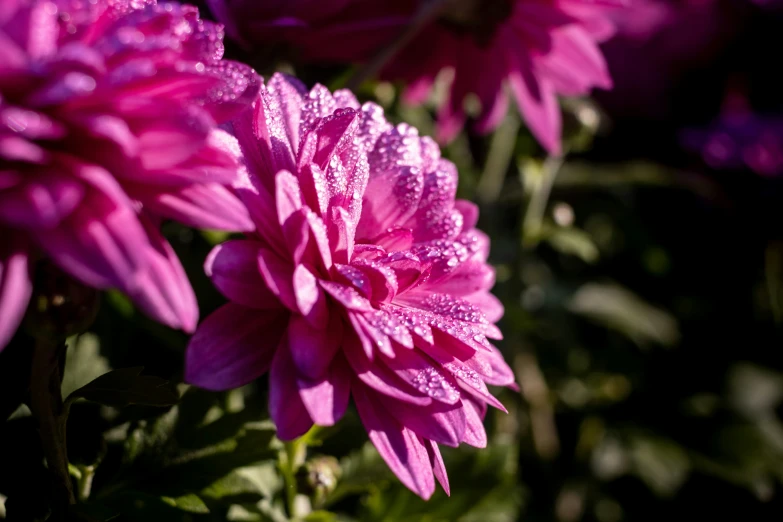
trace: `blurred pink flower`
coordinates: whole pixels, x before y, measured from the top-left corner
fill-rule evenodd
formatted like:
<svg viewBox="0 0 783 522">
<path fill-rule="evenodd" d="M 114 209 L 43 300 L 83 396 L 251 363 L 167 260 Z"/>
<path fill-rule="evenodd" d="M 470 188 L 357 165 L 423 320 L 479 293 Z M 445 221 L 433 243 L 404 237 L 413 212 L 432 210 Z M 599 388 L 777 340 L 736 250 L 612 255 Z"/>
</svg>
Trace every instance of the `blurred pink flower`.
<svg viewBox="0 0 783 522">
<path fill-rule="evenodd" d="M 714 169 L 730 169 L 739 170 L 748 169 L 762 176 L 778 176 L 783 174 L 783 118 L 779 115 L 766 115 L 754 113 L 745 96 L 737 92 L 729 92 L 724 102 L 724 106 L 720 115 L 706 127 L 686 129 L 680 133 L 681 141 L 685 148 L 700 154 L 707 165 Z"/>
<path fill-rule="evenodd" d="M 259 81 L 252 70 L 240 64 L 222 61 L 222 30 L 219 26 L 199 20 L 196 8 L 151 0 L 3 0 L 0 4 L 0 237 L 0 348 L 7 343 L 21 319 L 30 295 L 29 264 L 39 250 L 80 281 L 99 288 L 117 287 L 128 294 L 145 313 L 170 326 L 191 331 L 196 325 L 198 311 L 192 289 L 174 252 L 156 229 L 160 218 L 172 218 L 192 226 L 248 231 L 254 226 L 231 186 L 238 172 L 235 140 L 216 126 L 250 103 L 258 91 Z"/>
<path fill-rule="evenodd" d="M 438 146 L 409 126 L 388 124 L 380 107 L 371 103 L 361 106 L 349 91 L 330 92 L 319 84 L 308 93 L 297 80 L 276 74 L 262 91 L 254 107 L 232 122 L 244 155 L 249 178 L 242 192 L 258 231 L 241 240 L 233 240 L 216 247 L 206 261 L 205 270 L 230 302 L 203 321 L 192 339 L 186 357 L 186 381 L 205 388 L 219 390 L 241 386 L 270 371 L 270 413 L 281 439 L 288 440 L 304 434 L 313 424 L 331 426 L 344 414 L 351 394 L 372 442 L 403 483 L 426 499 L 433 493 L 436 478 L 448 492 L 447 478 L 437 443 L 455 446 L 463 442 L 482 448 L 487 442 L 482 420 L 488 404 L 503 409 L 485 385 L 513 385 L 513 374 L 487 338 L 501 338 L 495 323 L 503 314 L 502 304 L 488 292 L 494 283 L 494 271 L 487 263 L 489 239 L 475 228 L 478 212 L 472 203 L 455 199 L 457 173 L 453 164 L 441 158 Z"/>
<path fill-rule="evenodd" d="M 475 94 L 481 102 L 481 110 L 474 127 L 481 134 L 495 129 L 507 113 L 509 100 L 503 84 L 508 85 L 530 130 L 551 154 L 561 153 L 561 117 L 557 96 L 587 95 L 594 87 L 611 88 L 612 82 L 598 44 L 613 35 L 613 27 L 608 17 L 615 0 L 453 0 L 446 2 L 439 18 L 428 24 L 386 66 L 380 75 L 386 79 L 407 81 L 404 99 L 418 105 L 428 97 L 439 73 L 448 69 L 453 70 L 448 96 L 438 110 L 438 139 L 443 142 L 451 141 L 464 126 L 467 118 L 463 105 L 467 95 Z M 364 62 L 396 38 L 412 23 L 422 2 L 418 0 L 347 0 L 317 3 L 321 6 L 316 12 L 308 8 L 314 1 L 267 2 L 265 6 L 245 0 L 209 0 L 216 16 L 230 27 L 230 34 L 246 45 L 284 40 L 291 44 L 306 61 Z"/>
</svg>

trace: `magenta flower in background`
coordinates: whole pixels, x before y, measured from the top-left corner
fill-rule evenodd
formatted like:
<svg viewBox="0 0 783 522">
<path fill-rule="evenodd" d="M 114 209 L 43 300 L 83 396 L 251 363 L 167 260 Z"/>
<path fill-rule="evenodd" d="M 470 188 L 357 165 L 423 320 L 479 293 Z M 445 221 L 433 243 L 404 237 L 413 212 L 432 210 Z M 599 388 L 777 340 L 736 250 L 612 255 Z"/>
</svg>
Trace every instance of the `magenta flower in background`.
<svg viewBox="0 0 783 522">
<path fill-rule="evenodd" d="M 743 96 L 734 93 L 729 95 L 721 115 L 707 127 L 698 129 L 687 129 L 681 132 L 681 140 L 685 148 L 701 155 L 705 164 L 714 169 L 748 169 L 762 176 L 777 176 L 783 174 L 783 117 L 757 114 L 752 111 Z"/>
<path fill-rule="evenodd" d="M 304 434 L 313 424 L 331 426 L 344 414 L 351 394 L 372 442 L 402 482 L 425 499 L 433 493 L 436 478 L 448 492 L 447 478 L 437 444 L 485 446 L 487 438 L 481 421 L 488 404 L 503 409 L 485 385 L 513 386 L 513 374 L 498 351 L 486 339 L 501 337 L 494 323 L 502 316 L 502 304 L 488 292 L 494 282 L 494 270 L 487 264 L 488 238 L 475 228 L 478 211 L 472 203 L 455 199 L 457 173 L 453 164 L 441 158 L 438 145 L 405 124 L 392 126 L 375 103 L 360 105 L 349 91 L 331 92 L 319 85 L 309 92 L 295 79 L 275 74 L 253 107 L 232 122 L 243 153 L 249 179 L 242 192 L 258 231 L 215 247 L 204 265 L 213 283 L 231 301 L 203 321 L 192 339 L 186 355 L 186 381 L 206 389 L 221 390 L 243 385 L 270 371 L 269 409 L 281 439 L 289 440 Z"/>
<path fill-rule="evenodd" d="M 438 137 L 443 143 L 452 140 L 464 126 L 467 118 L 463 105 L 466 97 L 473 93 L 481 102 L 481 111 L 474 128 L 482 133 L 495 129 L 507 113 L 509 100 L 503 85 L 508 85 L 529 128 L 543 146 L 553 155 L 561 152 L 561 117 L 557 95 L 575 96 L 588 94 L 594 87 L 610 89 L 612 82 L 598 44 L 613 35 L 613 26 L 608 19 L 613 1 L 564 0 L 456 0 L 445 3 L 441 16 L 428 25 L 383 68 L 381 77 L 391 80 L 403 80 L 408 84 L 403 99 L 414 104 L 422 103 L 431 93 L 436 77 L 444 70 L 453 70 L 448 97 L 440 106 L 438 116 Z M 316 3 L 321 7 L 313 12 L 309 7 L 313 1 L 267 2 L 264 8 L 246 0 L 210 0 L 213 11 L 230 29 L 230 34 L 247 45 L 285 40 L 308 61 L 360 62 L 367 60 L 397 37 L 412 21 L 421 2 L 417 0 L 346 0 Z"/>
<path fill-rule="evenodd" d="M 232 116 L 256 97 L 259 85 L 255 72 L 240 64 L 222 61 L 222 31 L 220 26 L 199 20 L 197 8 L 152 0 L 3 0 L 0 4 L 0 264 L 0 348 L 6 344 L 21 320 L 30 294 L 29 263 L 40 252 L 52 258 L 61 268 L 86 284 L 101 288 L 116 287 L 127 293 L 148 315 L 172 327 L 193 330 L 198 312 L 194 296 L 178 259 L 156 228 L 160 218 L 172 218 L 192 226 L 247 231 L 254 226 L 231 186 L 238 172 L 235 140 L 216 125 Z"/>
</svg>

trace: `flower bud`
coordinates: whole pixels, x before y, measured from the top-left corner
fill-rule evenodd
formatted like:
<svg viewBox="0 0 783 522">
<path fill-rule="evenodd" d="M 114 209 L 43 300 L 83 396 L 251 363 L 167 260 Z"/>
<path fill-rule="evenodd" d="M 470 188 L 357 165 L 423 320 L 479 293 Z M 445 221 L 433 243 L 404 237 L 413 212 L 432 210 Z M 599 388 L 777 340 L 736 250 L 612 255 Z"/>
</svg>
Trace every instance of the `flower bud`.
<svg viewBox="0 0 783 522">
<path fill-rule="evenodd" d="M 315 500 L 314 504 L 317 507 L 325 497 L 335 490 L 342 472 L 339 462 L 336 458 L 329 456 L 317 456 L 305 463 L 300 472 L 300 490 L 311 494 Z"/>
</svg>

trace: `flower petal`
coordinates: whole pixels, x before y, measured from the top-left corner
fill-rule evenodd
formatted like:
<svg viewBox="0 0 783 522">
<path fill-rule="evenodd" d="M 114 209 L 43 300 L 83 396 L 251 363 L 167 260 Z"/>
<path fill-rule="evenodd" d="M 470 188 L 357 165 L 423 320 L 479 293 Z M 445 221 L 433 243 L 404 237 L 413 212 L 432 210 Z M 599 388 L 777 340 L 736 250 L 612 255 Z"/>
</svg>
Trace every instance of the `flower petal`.
<svg viewBox="0 0 783 522">
<path fill-rule="evenodd" d="M 435 488 L 433 471 L 426 447 L 418 436 L 394 419 L 383 406 L 372 397 L 372 391 L 356 380 L 351 388 L 359 415 L 371 440 L 383 458 L 402 483 L 425 500 L 429 499 Z"/>
<path fill-rule="evenodd" d="M 6 230 L 4 234 L 11 234 L 10 239 L 5 241 L 0 247 L 0 352 L 6 346 L 13 336 L 25 313 L 32 290 L 32 285 L 29 272 L 27 246 L 25 240 Z"/>
<path fill-rule="evenodd" d="M 485 448 L 487 444 L 487 438 L 486 431 L 483 424 L 483 418 L 486 411 L 486 406 L 482 406 L 468 397 L 463 400 L 463 407 L 466 418 L 466 428 L 463 434 L 462 442 L 478 448 Z"/>
<path fill-rule="evenodd" d="M 432 403 L 432 399 L 409 385 L 384 365 L 372 363 L 363 349 L 360 341 L 356 335 L 344 335 L 343 350 L 346 359 L 352 368 L 355 374 L 364 384 L 385 395 L 420 406 L 426 406 Z"/>
<path fill-rule="evenodd" d="M 466 428 L 466 415 L 463 409 L 461 402 L 451 405 L 436 402 L 426 407 L 420 407 L 386 397 L 378 397 L 379 403 L 383 404 L 386 410 L 405 426 L 421 437 L 452 447 L 457 447 L 463 439 Z"/>
<path fill-rule="evenodd" d="M 116 201 L 94 190 L 90 190 L 80 205 L 57 228 L 40 230 L 36 234 L 40 246 L 56 261 L 59 266 L 86 284 L 100 288 L 117 287 L 125 290 L 137 284 L 139 276 L 146 268 L 149 241 L 129 200 Z"/>
<path fill-rule="evenodd" d="M 246 208 L 232 190 L 216 183 L 204 183 L 162 190 L 158 187 L 143 187 L 134 194 L 145 206 L 149 210 L 161 216 L 173 219 L 195 228 L 204 228 L 237 232 L 248 232 L 254 230 L 255 226 L 248 213 Z"/>
<path fill-rule="evenodd" d="M 186 352 L 185 371 L 186 382 L 211 390 L 224 390 L 243 386 L 267 372 L 272 364 L 272 360 L 286 326 L 286 312 L 282 310 L 274 312 L 270 311 L 260 311 L 229 302 L 217 310 L 205 319 L 191 339 Z"/>
<path fill-rule="evenodd" d="M 435 477 L 448 496 L 450 496 L 450 487 L 447 473 L 445 465 L 437 444 L 435 442 L 424 440 L 426 446 Z"/>
<path fill-rule="evenodd" d="M 284 335 L 276 351 L 270 372 L 269 413 L 277 428 L 277 436 L 283 441 L 292 440 L 306 433 L 313 426 L 313 421 L 301 398 L 297 381 L 293 376 L 296 375 L 296 369 L 291 358 L 287 340 Z"/>
<path fill-rule="evenodd" d="M 324 293 L 315 275 L 303 265 L 299 264 L 294 270 L 293 277 L 293 290 L 298 310 L 304 317 L 314 328 L 321 329 L 326 327 L 329 317 L 328 310 Z"/>
<path fill-rule="evenodd" d="M 440 366 L 418 349 L 411 350 L 397 350 L 394 359 L 383 357 L 383 363 L 401 380 L 420 392 L 436 401 L 448 404 L 457 404 L 460 398 L 460 393 L 453 377 L 442 370 Z M 382 366 L 377 362 L 375 366 Z"/>
<path fill-rule="evenodd" d="M 515 40 L 510 40 L 509 55 L 508 61 L 511 72 L 508 78 L 509 84 L 527 124 L 533 134 L 550 154 L 559 155 L 561 151 L 561 128 L 562 124 L 560 110 L 554 91 L 548 79 L 535 77 L 531 60 L 524 50 L 517 45 Z"/>
<path fill-rule="evenodd" d="M 331 426 L 341 419 L 347 408 L 349 400 L 351 375 L 344 360 L 340 358 L 334 361 L 326 375 L 320 379 L 313 380 L 298 378 L 299 394 L 314 423 L 320 426 Z"/>
<path fill-rule="evenodd" d="M 371 239 L 386 232 L 390 227 L 407 221 L 414 213 L 418 207 L 424 188 L 424 177 L 420 168 L 407 166 L 398 167 L 385 172 L 376 170 L 377 166 L 373 164 L 373 171 L 364 194 L 362 215 L 357 228 L 357 238 Z"/>
<path fill-rule="evenodd" d="M 262 309 L 276 309 L 282 306 L 280 300 L 269 289 L 259 270 L 259 262 L 261 243 L 251 240 L 230 240 L 215 247 L 210 253 L 205 262 L 205 271 L 219 291 L 230 300 L 248 307 Z"/>
<path fill-rule="evenodd" d="M 296 314 L 292 314 L 288 329 L 289 333 L 288 338 L 289 347 L 293 362 L 297 369 L 299 374 L 310 379 L 320 379 L 329 368 L 340 346 L 342 339 L 342 316 L 338 313 L 332 312 L 329 317 L 327 327 L 321 329 L 315 328 L 303 316 Z"/>
<path fill-rule="evenodd" d="M 139 274 L 133 285 L 126 285 L 121 287 L 142 310 L 153 318 L 173 328 L 180 329 L 190 333 L 194 331 L 198 318 L 198 307 L 195 295 L 185 272 L 173 249 L 157 230 L 149 219 L 142 215 L 140 220 L 146 229 L 150 245 L 145 250 L 147 262 L 147 269 Z"/>
<path fill-rule="evenodd" d="M 293 311 L 298 313 L 299 309 L 293 287 L 293 269 L 289 263 L 267 248 L 261 247 L 259 250 L 258 263 L 258 267 L 268 289 L 288 308 Z"/>
<path fill-rule="evenodd" d="M 54 228 L 73 211 L 82 200 L 85 194 L 85 188 L 83 184 L 71 178 L 61 175 L 36 174 L 16 187 L 0 192 L 0 220 L 9 225 L 28 229 L 41 228 Z"/>
</svg>

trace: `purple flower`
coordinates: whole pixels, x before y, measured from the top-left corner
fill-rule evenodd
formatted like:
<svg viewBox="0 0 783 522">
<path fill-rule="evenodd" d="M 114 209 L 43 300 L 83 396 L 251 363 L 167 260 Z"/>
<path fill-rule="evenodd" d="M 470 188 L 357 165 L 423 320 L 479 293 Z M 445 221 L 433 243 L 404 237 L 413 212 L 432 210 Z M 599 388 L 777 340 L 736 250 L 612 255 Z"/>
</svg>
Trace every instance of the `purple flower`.
<svg viewBox="0 0 783 522">
<path fill-rule="evenodd" d="M 551 154 L 561 153 L 561 117 L 557 96 L 587 95 L 594 87 L 611 88 L 612 82 L 598 44 L 611 36 L 614 29 L 609 17 L 613 0 L 456 0 L 446 4 L 440 17 L 423 27 L 416 37 L 398 53 L 382 72 L 384 79 L 407 81 L 404 100 L 416 104 L 423 102 L 431 92 L 437 76 L 446 69 L 453 72 L 447 98 L 438 110 L 438 138 L 445 142 L 452 140 L 463 127 L 467 118 L 463 102 L 472 93 L 481 101 L 481 109 L 474 128 L 479 132 L 489 132 L 498 126 L 507 112 L 509 100 L 503 85 L 508 85 L 530 130 Z M 271 2 L 275 7 L 259 8 L 245 0 L 210 0 L 215 15 L 231 28 L 231 34 L 244 43 L 266 43 L 282 40 L 291 43 L 307 61 L 363 62 L 393 40 L 411 23 L 422 1 L 416 0 L 391 0 L 319 2 L 324 7 L 314 12 L 306 8 L 313 1 Z"/>
<path fill-rule="evenodd" d="M 709 126 L 702 129 L 687 129 L 680 134 L 684 147 L 700 154 L 707 165 L 715 169 L 748 169 L 762 176 L 777 176 L 783 174 L 783 118 L 755 114 L 746 108 L 726 111 Z"/>
<path fill-rule="evenodd" d="M 482 421 L 488 404 L 503 409 L 485 385 L 512 386 L 514 377 L 499 352 L 486 338 L 501 338 L 495 323 L 503 314 L 502 304 L 488 292 L 494 283 L 494 271 L 487 263 L 489 238 L 474 228 L 479 213 L 472 203 L 455 199 L 457 173 L 453 164 L 441 158 L 438 146 L 409 126 L 388 124 L 380 107 L 371 103 L 361 106 L 349 91 L 330 92 L 320 84 L 308 92 L 297 80 L 276 74 L 262 91 L 254 107 L 232 122 L 244 155 L 248 176 L 243 193 L 258 232 L 215 247 L 204 266 L 212 281 L 230 302 L 205 319 L 192 339 L 186 357 L 186 381 L 205 388 L 219 390 L 243 385 L 270 371 L 270 413 L 283 440 L 302 436 L 313 424 L 328 426 L 342 418 L 351 394 L 372 442 L 403 483 L 426 499 L 433 493 L 436 478 L 448 492 L 447 479 L 437 444 L 485 446 L 487 440 Z"/>
<path fill-rule="evenodd" d="M 222 28 L 199 19 L 197 8 L 152 0 L 3 0 L 0 10 L 0 237 L 0 348 L 7 343 L 22 317 L 31 291 L 28 270 L 31 259 L 41 251 L 78 280 L 98 288 L 116 287 L 127 293 L 147 314 L 170 326 L 190 331 L 195 328 L 198 311 L 193 293 L 178 259 L 156 228 L 160 218 L 172 218 L 191 226 L 245 231 L 254 226 L 231 186 L 238 172 L 235 140 L 217 126 L 253 100 L 260 84 L 251 68 L 222 60 Z"/>
</svg>

